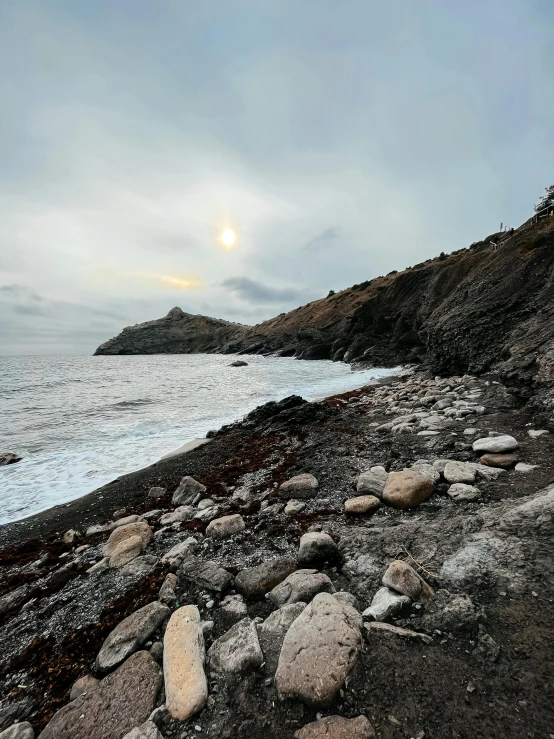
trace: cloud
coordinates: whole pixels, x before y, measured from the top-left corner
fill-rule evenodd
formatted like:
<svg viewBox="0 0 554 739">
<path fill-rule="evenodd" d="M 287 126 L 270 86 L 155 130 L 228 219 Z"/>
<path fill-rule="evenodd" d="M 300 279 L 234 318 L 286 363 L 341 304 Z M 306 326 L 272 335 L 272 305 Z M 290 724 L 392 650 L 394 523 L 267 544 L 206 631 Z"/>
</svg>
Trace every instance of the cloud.
<svg viewBox="0 0 554 739">
<path fill-rule="evenodd" d="M 253 279 L 244 276 L 242 277 L 232 277 L 222 281 L 221 285 L 247 302 L 256 303 L 278 303 L 298 301 L 306 298 L 310 291 L 305 289 L 287 288 L 275 288 Z"/>
</svg>

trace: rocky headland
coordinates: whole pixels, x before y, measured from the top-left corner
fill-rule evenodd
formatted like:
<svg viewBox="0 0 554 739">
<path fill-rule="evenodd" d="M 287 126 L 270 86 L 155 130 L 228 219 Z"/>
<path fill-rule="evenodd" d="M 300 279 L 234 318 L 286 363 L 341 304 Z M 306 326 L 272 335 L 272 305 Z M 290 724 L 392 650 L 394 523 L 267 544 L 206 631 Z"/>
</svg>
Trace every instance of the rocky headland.
<svg viewBox="0 0 554 739">
<path fill-rule="evenodd" d="M 552 333 L 552 228 L 528 223 L 496 251 L 488 242 L 326 299 L 254 328 L 217 322 L 221 344 L 206 325 L 173 311 L 167 318 L 129 329 L 97 351 L 140 354 L 142 336 L 162 347 L 168 330 L 179 351 L 258 351 L 410 365 L 389 381 L 312 403 L 295 396 L 261 406 L 240 421 L 212 433 L 208 443 L 118 479 L 86 497 L 0 529 L 0 739 L 180 739 L 195 737 L 329 739 L 547 738 L 554 735 L 554 609 L 554 430 L 550 408 Z"/>
</svg>

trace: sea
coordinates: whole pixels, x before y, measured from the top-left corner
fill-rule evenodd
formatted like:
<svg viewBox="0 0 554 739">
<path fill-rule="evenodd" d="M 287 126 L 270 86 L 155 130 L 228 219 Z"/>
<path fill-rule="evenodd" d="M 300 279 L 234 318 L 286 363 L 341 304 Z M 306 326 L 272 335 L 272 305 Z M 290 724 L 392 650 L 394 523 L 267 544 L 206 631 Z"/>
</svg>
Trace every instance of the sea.
<svg viewBox="0 0 554 739">
<path fill-rule="evenodd" d="M 18 520 L 80 497 L 120 476 L 153 463 L 191 440 L 204 437 L 208 431 L 241 418 L 260 404 L 295 394 L 314 400 L 360 387 L 372 381 L 398 372 L 399 368 L 354 370 L 345 363 L 256 356 L 239 357 L 249 363 L 242 367 L 231 367 L 236 355 L 190 355 L 108 356 L 38 356 L 0 357 L 0 452 L 9 451 L 23 457 L 21 462 L 0 468 L 0 524 Z"/>
</svg>

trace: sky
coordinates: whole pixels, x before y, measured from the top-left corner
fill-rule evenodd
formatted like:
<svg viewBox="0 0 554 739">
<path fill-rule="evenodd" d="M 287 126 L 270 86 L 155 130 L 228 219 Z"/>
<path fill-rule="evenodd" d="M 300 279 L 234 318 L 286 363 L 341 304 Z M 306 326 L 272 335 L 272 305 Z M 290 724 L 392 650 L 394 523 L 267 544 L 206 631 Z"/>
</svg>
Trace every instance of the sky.
<svg viewBox="0 0 554 739">
<path fill-rule="evenodd" d="M 172 308 L 253 324 L 350 285 L 468 245 L 498 230 L 501 222 L 515 227 L 528 218 L 546 186 L 554 183 L 554 3 L 550 0 L 315 0 L 17 0 L 0 2 L 0 354 L 87 354 L 127 325 L 163 316 Z M 237 236 L 233 249 L 224 248 L 220 234 L 229 227 Z"/>
</svg>

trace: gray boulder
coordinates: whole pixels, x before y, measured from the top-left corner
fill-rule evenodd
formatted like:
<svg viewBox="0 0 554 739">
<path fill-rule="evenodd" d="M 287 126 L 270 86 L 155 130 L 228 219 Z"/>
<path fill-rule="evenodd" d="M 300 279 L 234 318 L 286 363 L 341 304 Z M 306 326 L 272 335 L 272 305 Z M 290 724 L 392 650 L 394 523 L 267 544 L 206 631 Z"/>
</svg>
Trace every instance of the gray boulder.
<svg viewBox="0 0 554 739">
<path fill-rule="evenodd" d="M 377 621 L 383 621 L 393 616 L 397 615 L 400 611 L 411 603 L 411 599 L 407 595 L 402 595 L 386 587 L 381 587 L 374 596 L 370 606 L 362 613 L 363 617 Z"/>
<path fill-rule="evenodd" d="M 317 494 L 319 485 L 317 480 L 312 474 L 304 473 L 295 476 L 282 484 L 279 489 L 279 496 L 285 499 L 305 499 L 314 498 Z"/>
<path fill-rule="evenodd" d="M 13 725 L 0 733 L 0 739 L 34 739 L 35 734 L 32 725 L 27 722 L 20 722 Z"/>
<path fill-rule="evenodd" d="M 202 587 L 219 592 L 223 592 L 231 585 L 233 578 L 231 574 L 220 566 L 215 562 L 210 560 L 204 560 L 192 554 L 187 554 L 183 559 L 177 575 Z"/>
<path fill-rule="evenodd" d="M 244 618 L 233 626 L 230 630 L 214 642 L 208 651 L 208 659 L 211 672 L 217 674 L 227 673 L 236 675 L 260 668 L 263 662 L 263 656 L 259 641 L 255 622 L 248 618 Z"/>
<path fill-rule="evenodd" d="M 195 552 L 198 547 L 198 543 L 196 539 L 191 536 L 175 545 L 162 556 L 162 563 L 168 563 L 173 569 L 179 566 L 187 554 Z"/>
<path fill-rule="evenodd" d="M 473 444 L 473 451 L 480 453 L 500 453 L 511 452 L 519 448 L 519 444 L 515 438 L 509 435 L 499 435 L 477 439 Z"/>
<path fill-rule="evenodd" d="M 184 476 L 181 481 L 178 487 L 175 491 L 172 498 L 172 506 L 194 505 L 200 498 L 206 492 L 207 488 L 190 476 Z"/>
<path fill-rule="evenodd" d="M 458 461 L 448 461 L 444 468 L 443 475 L 446 481 L 451 484 L 458 483 L 470 484 L 474 482 L 476 477 L 476 470 L 469 464 Z"/>
<path fill-rule="evenodd" d="M 261 648 L 264 656 L 266 672 L 273 675 L 277 668 L 279 657 L 285 636 L 295 619 L 302 613 L 306 606 L 305 603 L 300 602 L 292 604 L 286 605 L 269 615 L 264 622 L 259 625 L 258 630 L 258 635 Z"/>
<path fill-rule="evenodd" d="M 269 560 L 257 566 L 246 568 L 238 573 L 235 579 L 235 589 L 245 597 L 252 600 L 261 599 L 271 590 L 297 569 L 297 564 L 295 560 L 289 557 L 280 557 L 275 559 Z"/>
<path fill-rule="evenodd" d="M 269 592 L 266 597 L 272 602 L 279 607 L 287 604 L 301 602 L 309 603 L 315 595 L 322 592 L 333 593 L 335 589 L 331 581 L 328 576 L 314 569 L 300 569 L 290 575 L 282 582 Z"/>
<path fill-rule="evenodd" d="M 302 566 L 319 564 L 326 561 L 334 559 L 338 557 L 338 550 L 335 543 L 329 534 L 321 532 L 310 532 L 303 535 L 300 540 L 298 559 L 299 564 Z"/>
<path fill-rule="evenodd" d="M 247 607 L 242 595 L 237 594 L 227 596 L 220 602 L 220 609 L 223 615 L 226 617 L 228 621 L 235 622 L 240 621 L 248 615 Z"/>
<path fill-rule="evenodd" d="M 369 470 L 360 474 L 357 480 L 356 488 L 358 495 L 374 495 L 378 497 L 381 497 L 388 475 L 384 467 L 380 466 L 375 466 Z"/>
</svg>

